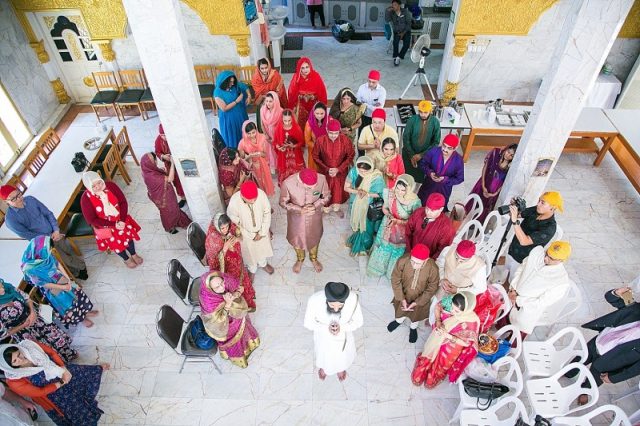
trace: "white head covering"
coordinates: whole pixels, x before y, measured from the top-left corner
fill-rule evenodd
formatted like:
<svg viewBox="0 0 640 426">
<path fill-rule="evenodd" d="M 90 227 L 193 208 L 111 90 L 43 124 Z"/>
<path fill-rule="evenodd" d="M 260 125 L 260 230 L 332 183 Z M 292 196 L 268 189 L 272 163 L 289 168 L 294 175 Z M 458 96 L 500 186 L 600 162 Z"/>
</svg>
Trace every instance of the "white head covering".
<svg viewBox="0 0 640 426">
<path fill-rule="evenodd" d="M 93 183 L 98 180 L 102 180 L 103 181 L 102 177 L 96 172 L 92 171 L 88 171 L 84 173 L 83 172 L 82 180 L 83 184 L 88 191 L 95 195 L 92 188 Z"/>
<path fill-rule="evenodd" d="M 93 183 L 99 180 L 104 182 L 101 176 L 97 173 L 93 171 L 88 171 L 83 174 L 82 179 L 83 184 L 87 190 L 89 192 L 100 199 L 103 205 L 104 213 L 108 216 L 118 216 L 119 212 L 117 208 L 109 201 L 107 194 L 103 191 L 100 193 L 95 193 L 92 188 Z"/>
<path fill-rule="evenodd" d="M 29 340 L 24 340 L 17 344 L 10 344 L 0 345 L 0 369 L 5 372 L 5 376 L 9 379 L 19 379 L 32 376 L 44 371 L 46 380 L 51 380 L 57 378 L 61 378 L 66 369 L 57 365 L 49 357 L 40 347 L 37 343 Z M 4 351 L 11 347 L 16 347 L 30 362 L 34 364 L 34 367 L 15 367 L 8 365 L 4 358 Z"/>
</svg>

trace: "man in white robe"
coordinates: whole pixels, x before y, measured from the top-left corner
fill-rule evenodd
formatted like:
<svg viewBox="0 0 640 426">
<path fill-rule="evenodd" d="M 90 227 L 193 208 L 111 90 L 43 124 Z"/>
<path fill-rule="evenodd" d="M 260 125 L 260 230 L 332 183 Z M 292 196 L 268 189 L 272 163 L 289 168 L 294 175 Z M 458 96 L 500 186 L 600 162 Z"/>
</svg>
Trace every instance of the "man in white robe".
<svg viewBox="0 0 640 426">
<path fill-rule="evenodd" d="M 512 308 L 508 316 L 509 322 L 520 329 L 523 339 L 526 335 L 531 334 L 543 316 L 552 321 L 561 310 L 553 307 L 558 304 L 569 291 L 571 282 L 563 263 L 569 258 L 571 251 L 570 243 L 563 241 L 556 241 L 545 251 L 541 245 L 534 248 L 516 271 L 514 276 L 510 283 L 509 297 L 512 303 Z"/>
<path fill-rule="evenodd" d="M 328 282 L 323 291 L 316 292 L 308 300 L 304 323 L 305 328 L 314 331 L 314 349 L 316 365 L 319 369 L 318 374 L 320 379 L 324 380 L 327 375 L 337 374 L 339 380 L 343 381 L 346 377 L 346 370 L 354 361 L 356 354 L 356 349 L 353 331 L 363 326 L 363 318 L 358 295 L 349 291 L 349 287 L 343 283 L 335 282 Z"/>
<path fill-rule="evenodd" d="M 273 256 L 273 252 L 270 238 L 271 212 L 271 206 L 267 195 L 252 181 L 247 181 L 242 184 L 239 191 L 232 195 L 227 208 L 227 215 L 237 226 L 240 231 L 241 245 L 243 260 L 252 277 L 256 272 L 258 267 L 262 268 L 269 274 L 273 274 L 274 270 L 267 260 Z"/>
</svg>

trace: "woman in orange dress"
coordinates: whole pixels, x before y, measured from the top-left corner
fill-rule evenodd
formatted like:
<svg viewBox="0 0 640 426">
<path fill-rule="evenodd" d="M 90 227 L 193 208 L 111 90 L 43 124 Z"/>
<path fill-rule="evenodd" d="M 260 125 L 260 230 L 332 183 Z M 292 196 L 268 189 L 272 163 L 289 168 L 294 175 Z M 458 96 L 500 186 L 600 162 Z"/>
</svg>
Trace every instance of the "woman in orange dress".
<svg viewBox="0 0 640 426">
<path fill-rule="evenodd" d="M 256 124 L 248 120 L 242 126 L 243 137 L 240 142 L 238 150 L 241 157 L 245 159 L 250 165 L 250 169 L 255 177 L 258 187 L 264 191 L 267 196 L 272 196 L 275 192 L 268 161 L 268 151 L 270 147 L 264 134 L 258 132 Z"/>
<path fill-rule="evenodd" d="M 327 106 L 320 102 L 317 102 L 313 108 L 313 113 L 309 115 L 304 132 L 304 137 L 308 155 L 308 168 L 318 171 L 317 167 L 312 155 L 314 145 L 321 136 L 327 135 L 327 125 L 328 121 Z"/>
</svg>

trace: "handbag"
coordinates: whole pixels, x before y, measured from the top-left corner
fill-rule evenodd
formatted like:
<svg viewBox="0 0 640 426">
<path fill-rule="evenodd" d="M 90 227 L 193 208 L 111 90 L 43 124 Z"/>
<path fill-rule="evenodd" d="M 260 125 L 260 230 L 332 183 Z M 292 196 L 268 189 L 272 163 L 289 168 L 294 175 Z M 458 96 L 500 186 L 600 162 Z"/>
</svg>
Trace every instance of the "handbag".
<svg viewBox="0 0 640 426">
<path fill-rule="evenodd" d="M 89 164 L 88 160 L 83 152 L 76 152 L 73 159 L 71 161 L 72 166 L 73 166 L 75 171 L 79 173 L 80 172 L 84 171 Z"/>
<path fill-rule="evenodd" d="M 388 241 L 393 244 L 400 245 L 404 245 L 406 242 L 406 235 L 404 227 L 397 223 L 392 223 L 390 222 L 385 230 L 385 236 Z"/>
<path fill-rule="evenodd" d="M 104 239 L 109 239 L 113 237 L 113 232 L 111 228 L 102 228 L 94 227 L 94 233 L 97 239 L 103 240 Z"/>
<path fill-rule="evenodd" d="M 551 422 L 545 418 L 539 415 L 536 415 L 534 421 L 534 425 L 532 426 L 551 426 Z M 529 426 L 529 424 L 524 421 L 520 415 L 514 426 Z"/>
<path fill-rule="evenodd" d="M 192 321 L 189 332 L 187 335 L 189 342 L 190 343 L 200 349 L 205 350 L 211 350 L 215 345 L 215 340 L 207 334 L 201 317 L 196 315 L 196 318 Z"/>
<path fill-rule="evenodd" d="M 480 382 L 471 378 L 465 378 L 462 382 L 465 393 L 471 397 L 476 397 L 476 408 L 482 411 L 486 410 L 490 407 L 494 400 L 504 395 L 509 392 L 509 387 L 505 385 L 496 382 L 488 383 Z M 480 401 L 484 399 L 484 403 Z"/>
<path fill-rule="evenodd" d="M 384 216 L 382 209 L 384 202 L 383 198 L 378 197 L 378 198 L 373 199 L 368 208 L 367 215 L 367 219 L 372 222 L 380 221 Z"/>
</svg>

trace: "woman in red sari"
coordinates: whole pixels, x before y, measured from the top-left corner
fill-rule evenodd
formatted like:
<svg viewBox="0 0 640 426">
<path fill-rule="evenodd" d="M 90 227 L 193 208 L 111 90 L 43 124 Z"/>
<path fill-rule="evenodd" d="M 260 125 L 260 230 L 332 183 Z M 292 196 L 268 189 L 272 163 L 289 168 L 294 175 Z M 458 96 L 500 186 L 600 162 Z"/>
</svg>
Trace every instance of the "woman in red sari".
<svg viewBox="0 0 640 426">
<path fill-rule="evenodd" d="M 275 192 L 267 157 L 267 153 L 270 148 L 265 136 L 257 130 L 256 124 L 248 120 L 244 122 L 242 127 L 243 137 L 240 142 L 238 149 L 241 157 L 249 163 L 251 171 L 259 188 L 265 192 L 267 196 L 272 196 Z"/>
<path fill-rule="evenodd" d="M 165 231 L 174 234 L 178 232 L 177 228 L 187 228 L 192 221 L 185 212 L 180 209 L 176 195 L 171 184 L 175 178 L 175 172 L 174 163 L 170 162 L 169 171 L 159 168 L 156 162 L 156 154 L 150 152 L 142 156 L 141 163 L 142 176 L 148 190 L 147 194 L 149 198 L 156 206 L 159 210 L 161 221 Z"/>
<path fill-rule="evenodd" d="M 293 110 L 298 123 L 301 128 L 305 126 L 309 115 L 317 101 L 327 104 L 327 92 L 326 87 L 321 77 L 318 72 L 314 70 L 310 58 L 303 57 L 298 60 L 295 73 L 290 84 L 288 94 L 289 105 Z"/>
<path fill-rule="evenodd" d="M 173 162 L 172 161 L 171 153 L 163 128 L 162 123 L 159 126 L 159 133 L 155 141 L 154 151 L 158 158 L 164 162 L 165 170 L 169 170 Z M 179 201 L 179 207 L 182 208 L 186 203 L 184 191 L 178 176 L 176 174 L 172 183 L 175 188 Z"/>
<path fill-rule="evenodd" d="M 476 297 L 471 293 L 463 291 L 454 295 L 445 296 L 436 306 L 436 320 L 432 332 L 426 341 L 422 352 L 418 354 L 411 377 L 414 385 L 419 386 L 423 384 L 430 389 L 438 385 L 448 375 L 451 382 L 452 374 L 451 370 L 458 358 L 462 356 L 466 358 L 468 352 L 477 352 L 477 340 L 480 320 L 474 311 Z"/>
<path fill-rule="evenodd" d="M 238 230 L 236 226 L 225 213 L 217 213 L 212 220 L 208 230 L 205 242 L 206 256 L 207 263 L 211 271 L 219 271 L 227 274 L 237 279 L 243 288 L 243 297 L 252 311 L 255 311 L 255 292 L 248 272 L 243 262 L 240 243 L 240 239 L 237 236 Z"/>
<path fill-rule="evenodd" d="M 269 60 L 265 58 L 262 58 L 258 60 L 257 66 L 252 76 L 251 85 L 255 93 L 255 106 L 260 107 L 266 95 L 271 91 L 276 92 L 283 108 L 287 108 L 287 95 L 283 79 L 279 72 L 273 68 Z"/>
<path fill-rule="evenodd" d="M 304 168 L 304 160 L 303 156 L 304 138 L 302 130 L 294 120 L 292 111 L 287 109 L 283 111 L 282 121 L 277 125 L 274 137 L 274 145 L 277 155 L 278 184 L 281 185 L 286 178 L 298 172 Z"/>
<path fill-rule="evenodd" d="M 240 186 L 250 175 L 249 164 L 239 156 L 237 150 L 230 148 L 224 148 L 220 154 L 218 162 L 218 173 L 219 181 L 223 189 L 223 197 L 225 204 L 228 204 L 231 196 L 239 190 Z"/>
<path fill-rule="evenodd" d="M 143 263 L 143 259 L 136 253 L 134 241 L 140 239 L 138 233 L 140 226 L 128 213 L 128 203 L 120 188 L 113 182 L 105 182 L 96 172 L 88 171 L 83 174 L 82 181 L 86 189 L 81 198 L 81 209 L 86 222 L 93 227 L 97 244 L 99 251 L 113 251 L 125 261 L 126 266 L 132 269 Z"/>
</svg>

